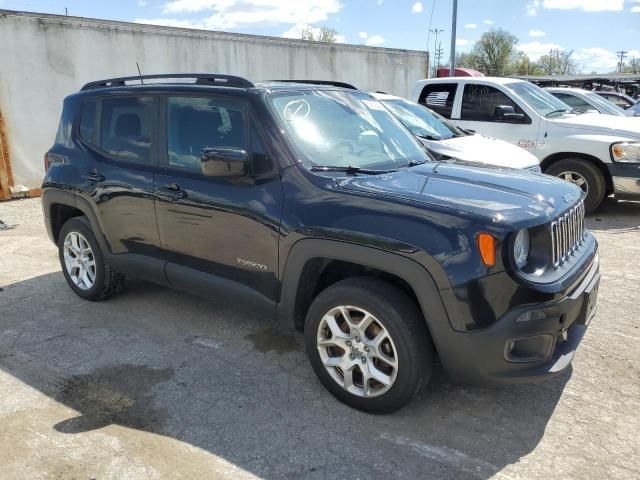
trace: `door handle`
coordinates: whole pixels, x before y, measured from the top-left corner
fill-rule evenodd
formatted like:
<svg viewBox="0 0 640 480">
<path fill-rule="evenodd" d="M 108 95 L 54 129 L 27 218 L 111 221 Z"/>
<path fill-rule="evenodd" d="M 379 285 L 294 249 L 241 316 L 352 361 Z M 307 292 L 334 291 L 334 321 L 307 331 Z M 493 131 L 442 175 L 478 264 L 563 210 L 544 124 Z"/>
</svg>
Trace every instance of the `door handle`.
<svg viewBox="0 0 640 480">
<path fill-rule="evenodd" d="M 176 201 L 187 197 L 187 192 L 181 189 L 177 183 L 172 183 L 161 187 L 161 190 L 167 193 L 170 198 L 175 202 Z"/>
</svg>

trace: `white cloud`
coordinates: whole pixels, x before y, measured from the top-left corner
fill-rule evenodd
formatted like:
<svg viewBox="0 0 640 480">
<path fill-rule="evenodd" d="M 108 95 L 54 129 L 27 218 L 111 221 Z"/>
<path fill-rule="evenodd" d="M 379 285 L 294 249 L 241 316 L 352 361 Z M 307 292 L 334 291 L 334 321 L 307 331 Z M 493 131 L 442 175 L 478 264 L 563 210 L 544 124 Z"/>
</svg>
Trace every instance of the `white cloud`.
<svg viewBox="0 0 640 480">
<path fill-rule="evenodd" d="M 465 24 L 464 27 L 466 29 L 477 29 L 478 27 L 478 25 L 474 23 L 468 23 L 470 24 Z"/>
<path fill-rule="evenodd" d="M 359 32 L 359 37 L 363 39 L 367 39 L 368 37 L 368 33 L 366 32 Z"/>
<path fill-rule="evenodd" d="M 543 7 L 546 9 L 557 9 L 566 10 L 579 9 L 588 12 L 613 11 L 623 11 L 624 0 L 543 0 Z"/>
<path fill-rule="evenodd" d="M 494 23 L 494 21 L 489 19 L 485 19 L 487 20 L 483 20 L 483 23 L 487 25 L 493 25 Z"/>
<path fill-rule="evenodd" d="M 300 23 L 293 26 L 289 29 L 281 34 L 282 38 L 300 39 L 302 36 L 302 32 L 307 30 L 311 30 L 316 37 L 321 33 L 321 27 L 315 27 L 311 25 L 303 23 Z M 346 36 L 337 34 L 335 38 L 337 43 L 344 43 L 346 39 Z"/>
<path fill-rule="evenodd" d="M 546 32 L 539 30 L 530 30 L 529 32 L 529 36 L 532 37 L 541 37 L 546 36 Z"/>
<path fill-rule="evenodd" d="M 366 45 L 370 46 L 374 46 L 382 44 L 386 41 L 385 40 L 382 36 L 378 35 L 373 35 L 366 40 Z"/>
<path fill-rule="evenodd" d="M 469 40 L 464 39 L 460 38 L 456 38 L 456 46 L 461 46 L 461 47 L 470 45 L 469 44 Z"/>
<path fill-rule="evenodd" d="M 243 26 L 253 26 L 257 25 L 268 26 L 287 24 L 293 25 L 300 24 L 312 24 L 327 20 L 329 15 L 337 13 L 341 10 L 342 6 L 339 0 L 307 0 L 303 2 L 296 0 L 171 0 L 164 5 L 163 14 L 177 15 L 201 12 L 211 12 L 210 16 L 194 22 L 199 25 L 203 25 L 211 29 L 235 28 Z M 159 20 L 153 23 L 163 21 Z"/>
<path fill-rule="evenodd" d="M 636 6 L 632 6 L 630 10 L 630 12 L 635 13 L 640 13 L 640 5 Z"/>
<path fill-rule="evenodd" d="M 421 2 L 416 2 L 412 7 L 411 9 L 413 13 L 421 13 L 423 10 L 423 6 Z"/>
<path fill-rule="evenodd" d="M 383 1 L 384 0 L 377 0 L 377 5 L 382 5 Z"/>
<path fill-rule="evenodd" d="M 150 19 L 140 18 L 134 20 L 135 23 L 144 24 L 157 25 L 182 28 L 199 29 L 205 30 L 206 29 L 212 29 L 212 27 L 209 27 L 206 23 L 198 21 L 176 19 L 174 18 L 160 18 Z"/>
<path fill-rule="evenodd" d="M 619 58 L 615 53 L 599 47 L 594 47 L 592 48 L 582 48 L 574 52 L 573 59 L 582 65 L 588 70 L 614 70 L 618 64 Z"/>
<path fill-rule="evenodd" d="M 541 56 L 549 54 L 550 50 L 565 50 L 560 45 L 553 43 L 544 43 L 537 41 L 532 42 L 520 44 L 515 47 L 524 53 L 533 61 L 537 61 Z"/>
<path fill-rule="evenodd" d="M 144 7 L 148 5 L 148 4 L 147 0 L 138 0 L 138 2 L 137 2 L 139 6 Z"/>
<path fill-rule="evenodd" d="M 534 0 L 526 4 L 526 15 L 529 16 L 535 16 L 537 15 L 537 11 L 539 8 L 541 4 L 541 0 Z"/>
</svg>

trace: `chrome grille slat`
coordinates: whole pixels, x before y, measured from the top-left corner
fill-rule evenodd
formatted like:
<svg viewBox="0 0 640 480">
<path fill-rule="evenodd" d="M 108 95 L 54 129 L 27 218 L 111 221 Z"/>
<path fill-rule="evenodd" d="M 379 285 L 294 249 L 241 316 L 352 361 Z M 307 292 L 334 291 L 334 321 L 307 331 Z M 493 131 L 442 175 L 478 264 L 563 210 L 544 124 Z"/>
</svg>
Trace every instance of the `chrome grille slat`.
<svg viewBox="0 0 640 480">
<path fill-rule="evenodd" d="M 577 250 L 583 241 L 586 233 L 584 219 L 585 212 L 584 207 L 584 202 L 581 202 L 562 215 L 550 224 L 551 248 L 551 255 L 554 268 L 557 268 L 567 261 L 572 254 Z"/>
</svg>

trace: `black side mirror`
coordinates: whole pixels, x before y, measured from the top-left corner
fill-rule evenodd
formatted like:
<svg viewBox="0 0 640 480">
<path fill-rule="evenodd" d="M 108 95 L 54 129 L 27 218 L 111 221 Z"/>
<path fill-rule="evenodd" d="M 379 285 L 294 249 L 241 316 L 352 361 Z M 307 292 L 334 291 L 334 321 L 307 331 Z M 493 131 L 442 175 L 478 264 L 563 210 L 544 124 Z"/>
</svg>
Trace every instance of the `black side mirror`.
<svg viewBox="0 0 640 480">
<path fill-rule="evenodd" d="M 202 153 L 201 158 L 201 168 L 203 175 L 211 177 L 241 177 L 247 175 L 248 157 L 248 153 L 243 149 L 228 147 L 218 147 L 216 148 L 205 148 Z"/>
<path fill-rule="evenodd" d="M 497 105 L 494 110 L 494 120 L 511 123 L 524 123 L 526 119 L 526 115 L 521 113 L 516 113 L 513 106 L 505 105 Z"/>
</svg>

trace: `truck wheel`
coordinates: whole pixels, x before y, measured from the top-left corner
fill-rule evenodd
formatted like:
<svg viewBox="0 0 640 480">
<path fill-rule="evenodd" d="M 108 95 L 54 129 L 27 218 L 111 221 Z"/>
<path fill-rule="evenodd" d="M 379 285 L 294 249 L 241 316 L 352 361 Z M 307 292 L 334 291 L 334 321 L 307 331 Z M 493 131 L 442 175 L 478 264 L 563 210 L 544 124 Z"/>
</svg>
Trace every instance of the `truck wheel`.
<svg viewBox="0 0 640 480">
<path fill-rule="evenodd" d="M 338 399 L 354 408 L 373 413 L 386 413 L 394 411 L 409 403 L 423 385 L 427 383 L 432 373 L 433 346 L 425 321 L 416 305 L 404 292 L 390 284 L 374 278 L 357 277 L 338 282 L 320 293 L 313 302 L 307 313 L 304 332 L 307 355 L 316 374 L 325 387 Z"/>
<path fill-rule="evenodd" d="M 89 221 L 84 217 L 77 217 L 69 220 L 63 225 L 58 239 L 59 257 L 63 273 L 70 287 L 77 295 L 86 300 L 95 301 L 106 299 L 121 291 L 124 285 L 125 277 L 114 270 L 105 260 L 98 243 L 91 229 Z"/>
<path fill-rule="evenodd" d="M 606 188 L 604 176 L 598 167 L 587 161 L 576 159 L 565 159 L 553 163 L 544 173 L 564 179 L 573 183 L 580 187 L 586 195 L 585 204 L 585 209 L 587 213 L 594 211 L 601 203 L 604 197 Z"/>
</svg>

